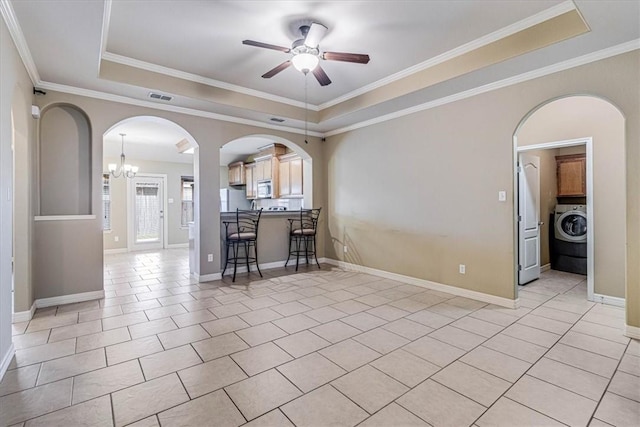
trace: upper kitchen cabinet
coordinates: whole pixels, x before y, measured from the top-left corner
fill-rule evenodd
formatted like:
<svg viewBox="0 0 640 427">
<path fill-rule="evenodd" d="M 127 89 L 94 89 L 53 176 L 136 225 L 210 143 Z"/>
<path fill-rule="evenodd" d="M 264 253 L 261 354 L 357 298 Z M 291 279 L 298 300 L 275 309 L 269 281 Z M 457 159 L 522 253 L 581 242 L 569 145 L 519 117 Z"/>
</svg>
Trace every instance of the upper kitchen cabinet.
<svg viewBox="0 0 640 427">
<path fill-rule="evenodd" d="M 255 199 L 257 196 L 257 182 L 256 167 L 256 163 L 247 163 L 244 168 L 245 174 L 246 189 L 246 193 L 247 199 Z"/>
<path fill-rule="evenodd" d="M 280 197 L 303 197 L 303 162 L 301 157 L 294 153 L 292 153 L 278 157 L 279 163 L 279 184 L 278 188 Z"/>
<path fill-rule="evenodd" d="M 236 186 L 245 185 L 245 178 L 244 163 L 241 161 L 233 163 L 228 165 L 228 175 L 229 185 Z"/>
<path fill-rule="evenodd" d="M 576 154 L 572 155 L 556 156 L 557 176 L 557 197 L 586 197 L 586 158 L 585 154 Z"/>
<path fill-rule="evenodd" d="M 265 157 L 256 157 L 255 168 L 256 180 L 260 181 L 273 179 L 274 174 L 273 173 L 273 161 L 272 163 L 273 157 L 269 155 Z"/>
</svg>

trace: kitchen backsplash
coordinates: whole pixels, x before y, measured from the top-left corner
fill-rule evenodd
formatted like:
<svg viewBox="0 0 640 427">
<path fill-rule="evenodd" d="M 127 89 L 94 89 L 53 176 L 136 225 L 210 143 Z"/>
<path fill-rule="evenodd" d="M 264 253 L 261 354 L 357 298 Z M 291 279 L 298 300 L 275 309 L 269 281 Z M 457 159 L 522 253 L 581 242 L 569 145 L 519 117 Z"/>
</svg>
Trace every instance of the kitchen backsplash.
<svg viewBox="0 0 640 427">
<path fill-rule="evenodd" d="M 299 210 L 304 207 L 303 204 L 303 199 L 256 199 L 256 209 L 262 208 L 266 210 L 273 206 L 283 206 L 287 208 L 287 210 Z"/>
</svg>

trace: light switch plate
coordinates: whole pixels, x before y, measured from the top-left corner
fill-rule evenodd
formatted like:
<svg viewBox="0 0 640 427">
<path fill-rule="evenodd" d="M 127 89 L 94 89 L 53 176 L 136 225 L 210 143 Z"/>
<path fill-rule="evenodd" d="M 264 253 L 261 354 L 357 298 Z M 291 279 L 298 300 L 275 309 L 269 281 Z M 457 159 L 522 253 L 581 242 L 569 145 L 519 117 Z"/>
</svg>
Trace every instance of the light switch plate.
<svg viewBox="0 0 640 427">
<path fill-rule="evenodd" d="M 506 195 L 506 191 L 499 191 L 498 194 L 498 200 L 502 202 L 506 201 L 507 196 Z"/>
</svg>

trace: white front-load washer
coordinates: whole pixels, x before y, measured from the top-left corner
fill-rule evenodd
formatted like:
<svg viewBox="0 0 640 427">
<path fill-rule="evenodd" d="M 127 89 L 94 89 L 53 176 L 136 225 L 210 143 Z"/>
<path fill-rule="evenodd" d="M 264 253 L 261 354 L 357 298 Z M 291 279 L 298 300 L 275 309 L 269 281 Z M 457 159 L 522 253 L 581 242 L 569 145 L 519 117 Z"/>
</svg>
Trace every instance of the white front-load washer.
<svg viewBox="0 0 640 427">
<path fill-rule="evenodd" d="M 585 205 L 564 205 L 558 204 L 555 209 L 554 233 L 557 240 L 576 243 L 582 243 L 587 241 L 587 214 Z"/>
</svg>

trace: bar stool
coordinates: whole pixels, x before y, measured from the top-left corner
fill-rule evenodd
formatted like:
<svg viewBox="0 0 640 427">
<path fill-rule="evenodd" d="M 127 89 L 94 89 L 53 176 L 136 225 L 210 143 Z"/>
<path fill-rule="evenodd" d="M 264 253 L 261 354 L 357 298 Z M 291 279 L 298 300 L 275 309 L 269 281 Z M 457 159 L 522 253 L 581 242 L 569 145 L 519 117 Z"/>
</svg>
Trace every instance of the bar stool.
<svg viewBox="0 0 640 427">
<path fill-rule="evenodd" d="M 258 230 L 259 222 L 263 208 L 259 210 L 243 210 L 237 209 L 235 221 L 222 221 L 225 227 L 226 245 L 226 256 L 225 265 L 222 274 L 224 276 L 228 263 L 232 262 L 234 267 L 232 281 L 235 281 L 238 263 L 245 263 L 247 267 L 247 272 L 250 273 L 250 263 L 255 263 L 258 273 L 263 277 L 258 265 L 257 244 Z M 242 246 L 244 254 L 239 251 Z M 251 248 L 253 248 L 253 257 L 251 254 Z"/>
<path fill-rule="evenodd" d="M 321 208 L 316 209 L 301 209 L 299 218 L 292 218 L 288 219 L 289 223 L 289 255 L 284 267 L 286 267 L 292 254 L 296 256 L 296 271 L 298 271 L 299 260 L 300 256 L 304 256 L 308 265 L 310 254 L 315 258 L 316 264 L 321 268 L 317 258 L 316 249 L 316 238 L 318 218 L 320 214 Z"/>
</svg>

